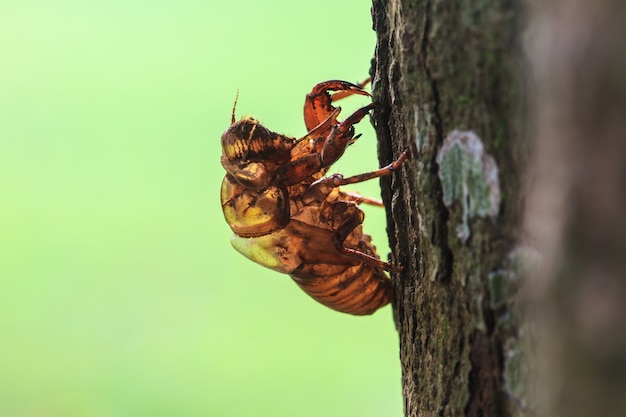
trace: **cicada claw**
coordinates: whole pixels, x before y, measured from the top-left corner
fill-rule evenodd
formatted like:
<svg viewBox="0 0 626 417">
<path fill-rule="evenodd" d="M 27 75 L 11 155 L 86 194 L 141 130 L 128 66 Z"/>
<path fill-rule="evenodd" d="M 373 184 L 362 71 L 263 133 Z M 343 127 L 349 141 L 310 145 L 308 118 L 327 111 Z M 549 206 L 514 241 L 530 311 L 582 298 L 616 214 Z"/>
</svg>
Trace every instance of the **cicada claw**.
<svg viewBox="0 0 626 417">
<path fill-rule="evenodd" d="M 357 85 L 346 81 L 336 80 L 331 80 L 319 83 L 315 85 L 310 93 L 306 96 L 304 108 L 304 113 L 305 125 L 309 131 L 313 129 L 325 120 L 335 109 L 332 103 L 340 99 L 353 95 L 359 95 L 370 96 L 370 94 L 362 88 L 369 82 L 369 78 L 363 82 Z M 330 91 L 336 92 L 331 96 Z"/>
</svg>

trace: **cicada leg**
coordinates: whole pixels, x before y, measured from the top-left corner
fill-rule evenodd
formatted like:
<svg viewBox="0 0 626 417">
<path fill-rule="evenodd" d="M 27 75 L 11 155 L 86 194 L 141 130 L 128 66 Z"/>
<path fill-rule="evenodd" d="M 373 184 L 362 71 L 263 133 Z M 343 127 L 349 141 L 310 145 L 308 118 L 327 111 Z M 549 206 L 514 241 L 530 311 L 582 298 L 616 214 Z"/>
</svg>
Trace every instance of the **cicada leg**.
<svg viewBox="0 0 626 417">
<path fill-rule="evenodd" d="M 347 191 L 341 191 L 342 200 L 351 201 L 357 204 L 366 204 L 373 205 L 379 207 L 384 207 L 382 200 L 363 196 L 357 192 Z"/>
<path fill-rule="evenodd" d="M 303 201 L 322 201 L 336 188 L 340 186 L 362 182 L 375 178 L 390 175 L 399 168 L 409 156 L 408 150 L 405 150 L 398 159 L 386 166 L 375 171 L 361 174 L 346 178 L 339 174 L 335 174 L 319 179 L 311 184 L 302 196 Z M 357 204 L 364 203 L 379 206 L 384 206 L 380 200 L 361 196 L 357 193 L 341 191 L 344 198 Z M 303 158 L 299 161 L 303 164 L 315 158 Z M 300 167 L 304 170 L 306 168 Z"/>
<path fill-rule="evenodd" d="M 354 94 L 359 94 L 349 90 L 345 90 L 341 91 L 338 91 L 334 93 L 331 97 L 331 101 L 334 102 L 350 96 Z M 362 89 L 371 82 L 371 77 L 369 77 L 364 80 L 363 81 L 356 84 L 358 87 Z"/>
<path fill-rule="evenodd" d="M 321 184 L 328 185 L 335 187 L 362 182 L 372 179 L 390 175 L 400 167 L 409 157 L 409 151 L 405 150 L 397 160 L 386 166 L 377 170 L 345 178 L 340 174 L 334 174 L 319 180 L 312 184 L 312 187 Z"/>
<path fill-rule="evenodd" d="M 345 255 L 358 260 L 369 265 L 375 266 L 387 271 L 397 273 L 403 270 L 403 266 L 395 266 L 381 260 L 370 254 L 357 249 L 345 247 L 344 243 L 346 239 L 355 228 L 362 224 L 364 217 L 362 210 L 356 210 L 352 216 L 344 223 L 339 228 L 335 233 L 333 237 L 334 244 L 337 251 Z"/>
<path fill-rule="evenodd" d="M 323 133 L 323 127 L 335 121 L 340 108 L 335 109 L 323 122 L 312 130 L 303 138 L 298 140 L 292 156 L 296 158 L 282 167 L 276 176 L 289 185 L 295 184 L 330 166 L 340 158 L 348 145 L 359 136 L 354 137 L 354 125 L 363 119 L 375 105 L 372 103 L 357 110 L 340 123 L 332 125 L 327 136 L 317 136 Z M 313 153 L 305 153 L 306 147 L 309 140 L 313 141 Z M 304 149 L 299 148 L 301 143 Z"/>
<path fill-rule="evenodd" d="M 343 154 L 347 146 L 356 140 L 360 135 L 354 137 L 354 125 L 361 121 L 370 111 L 375 108 L 375 104 L 372 103 L 357 110 L 339 124 L 333 126 L 329 134 L 325 140 L 321 151 L 321 155 L 323 166 L 328 167 L 338 160 Z"/>
<path fill-rule="evenodd" d="M 341 253 L 371 265 L 377 266 L 387 271 L 394 272 L 400 272 L 403 268 L 400 266 L 395 266 L 389 263 L 384 262 L 368 253 L 352 248 L 345 247 L 344 243 L 346 239 L 355 228 L 362 224 L 364 217 L 362 210 L 356 210 L 350 216 L 336 231 L 333 239 L 336 249 Z M 386 166 L 378 170 L 346 178 L 338 174 L 323 178 L 311 185 L 311 190 L 321 190 L 344 185 L 357 183 L 371 179 L 390 175 L 400 167 L 405 162 L 409 155 L 408 150 L 405 150 L 398 159 Z M 353 196 L 355 204 L 360 196 Z M 370 202 L 373 200 L 366 200 Z"/>
<path fill-rule="evenodd" d="M 368 96 L 371 95 L 362 88 L 367 83 L 365 82 L 360 85 L 353 84 L 345 81 L 335 80 L 331 80 L 316 84 L 310 93 L 306 96 L 304 108 L 304 113 L 305 125 L 309 131 L 313 129 L 325 120 L 336 108 L 331 104 L 335 101 L 350 95 L 364 95 Z M 337 91 L 331 97 L 330 91 Z"/>
</svg>

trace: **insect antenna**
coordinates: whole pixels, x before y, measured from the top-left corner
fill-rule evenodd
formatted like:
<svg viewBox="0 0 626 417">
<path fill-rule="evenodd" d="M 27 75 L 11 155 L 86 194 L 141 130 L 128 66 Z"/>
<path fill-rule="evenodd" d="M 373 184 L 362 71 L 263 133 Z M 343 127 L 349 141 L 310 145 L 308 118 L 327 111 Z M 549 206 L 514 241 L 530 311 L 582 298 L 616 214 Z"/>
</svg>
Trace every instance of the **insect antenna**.
<svg viewBox="0 0 626 417">
<path fill-rule="evenodd" d="M 236 95 L 233 106 L 232 110 L 231 119 L 231 125 L 235 123 L 235 111 L 239 94 L 239 90 L 237 89 Z"/>
</svg>

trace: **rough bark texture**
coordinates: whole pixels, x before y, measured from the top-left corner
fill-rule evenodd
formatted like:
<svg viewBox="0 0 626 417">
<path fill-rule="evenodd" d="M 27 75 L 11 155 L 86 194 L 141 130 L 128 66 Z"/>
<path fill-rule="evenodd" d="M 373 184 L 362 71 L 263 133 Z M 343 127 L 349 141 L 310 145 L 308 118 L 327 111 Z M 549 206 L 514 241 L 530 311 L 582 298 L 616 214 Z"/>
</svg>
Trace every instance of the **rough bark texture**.
<svg viewBox="0 0 626 417">
<path fill-rule="evenodd" d="M 626 416 L 626 17 L 626 6 L 623 1 L 601 0 L 557 0 L 537 3 L 533 10 L 527 38 L 527 48 L 532 66 L 532 106 L 536 130 L 536 148 L 529 191 L 525 225 L 533 243 L 544 256 L 542 268 L 530 278 L 528 291 L 540 318 L 537 322 L 539 370 L 537 385 L 541 386 L 540 414 L 547 416 Z"/>
<path fill-rule="evenodd" d="M 408 148 L 413 158 L 391 179 L 383 179 L 383 198 L 387 206 L 391 249 L 404 271 L 393 276 L 396 299 L 394 312 L 399 334 L 406 416 L 561 416 L 626 416 L 626 157 L 626 5 L 616 0 L 555 0 L 548 2 L 528 2 L 530 20 L 524 36 L 529 59 L 525 66 L 518 55 L 521 14 L 516 1 L 373 0 L 373 18 L 378 40 L 372 71 L 374 99 L 379 105 L 374 116 L 381 163 L 386 164 Z M 522 69 L 527 69 L 531 127 L 526 130 Z M 535 144 L 528 182 L 523 180 L 529 144 Z M 533 257 L 540 268 L 526 268 Z M 521 319 L 523 295 L 525 319 Z"/>
<path fill-rule="evenodd" d="M 387 164 L 405 149 L 411 149 L 412 158 L 393 179 L 383 179 L 383 198 L 387 206 L 390 243 L 396 262 L 404 266 L 404 272 L 393 275 L 396 297 L 394 312 L 399 335 L 406 416 L 463 416 L 525 415 L 526 409 L 520 339 L 522 330 L 515 300 L 518 279 L 517 262 L 520 252 L 516 246 L 521 215 L 521 180 L 527 152 L 523 138 L 523 82 L 518 51 L 517 2 L 491 0 L 374 0 L 372 12 L 378 39 L 372 71 L 374 100 L 380 105 L 374 115 L 381 163 Z"/>
</svg>

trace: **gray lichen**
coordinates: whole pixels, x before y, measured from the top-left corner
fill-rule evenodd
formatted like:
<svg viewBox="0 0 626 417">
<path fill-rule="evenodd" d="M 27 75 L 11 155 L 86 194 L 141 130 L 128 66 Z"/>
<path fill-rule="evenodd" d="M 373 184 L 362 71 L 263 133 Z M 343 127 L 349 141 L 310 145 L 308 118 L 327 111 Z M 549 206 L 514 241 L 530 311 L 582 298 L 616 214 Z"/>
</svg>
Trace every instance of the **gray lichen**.
<svg viewBox="0 0 626 417">
<path fill-rule="evenodd" d="M 498 214 L 501 197 L 498 176 L 498 167 L 493 157 L 485 153 L 483 143 L 479 137 L 471 131 L 462 131 L 454 130 L 445 139 L 437 155 L 436 161 L 439 165 L 439 177 L 442 184 L 444 204 L 449 208 L 458 200 L 462 206 L 462 222 L 456 227 L 457 237 L 465 242 L 470 235 L 469 224 L 469 219 L 475 216 L 495 218 Z"/>
</svg>

